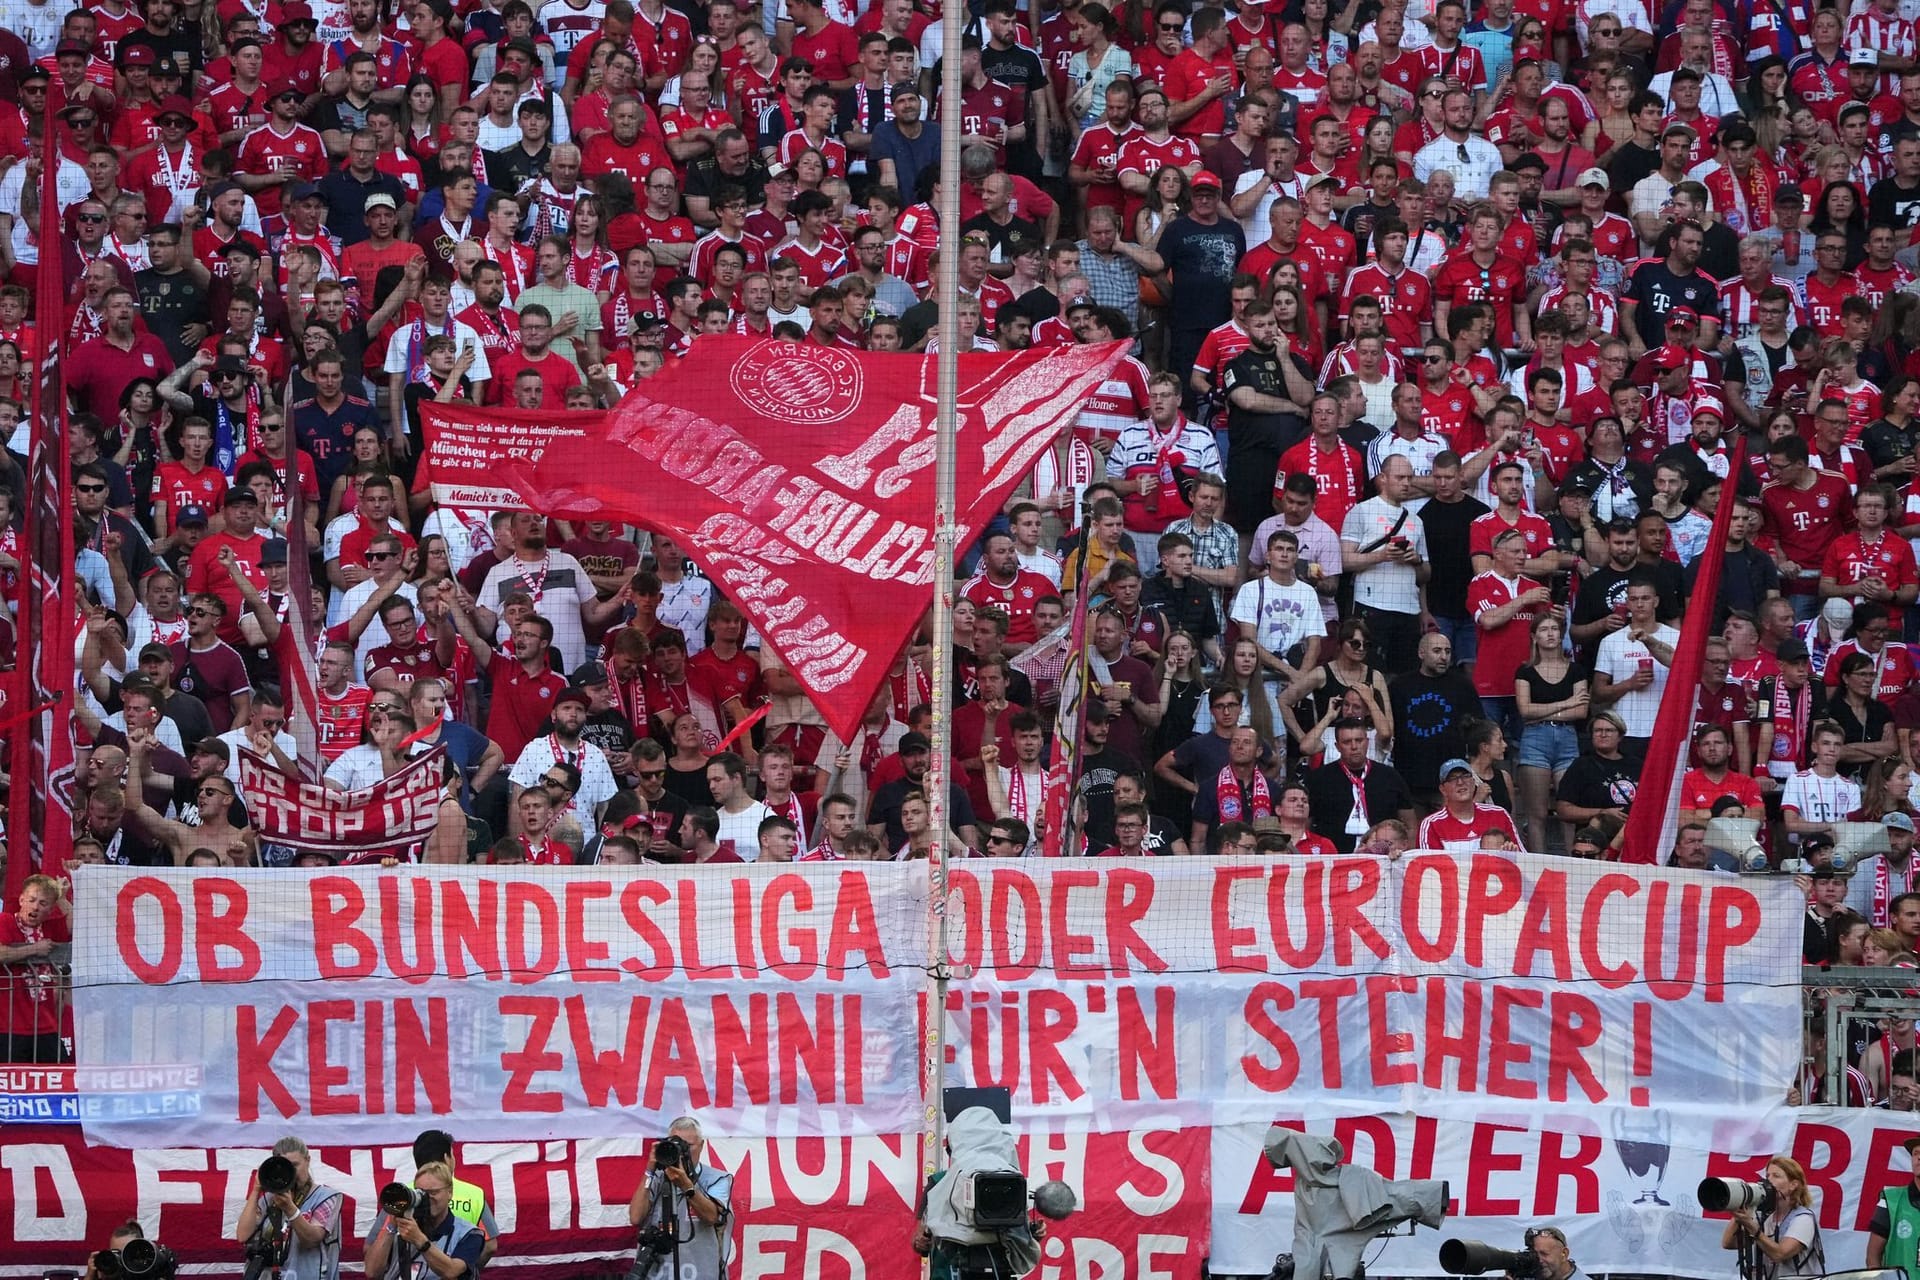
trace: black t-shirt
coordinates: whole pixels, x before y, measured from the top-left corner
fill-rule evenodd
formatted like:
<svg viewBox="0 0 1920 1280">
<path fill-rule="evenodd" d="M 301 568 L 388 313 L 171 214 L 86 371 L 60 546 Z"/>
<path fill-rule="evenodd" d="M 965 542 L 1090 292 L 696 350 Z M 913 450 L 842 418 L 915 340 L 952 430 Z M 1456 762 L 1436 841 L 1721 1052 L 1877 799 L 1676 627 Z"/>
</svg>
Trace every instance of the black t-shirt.
<svg viewBox="0 0 1920 1280">
<path fill-rule="evenodd" d="M 171 59 L 188 79 L 202 68 L 204 46 L 198 22 L 176 21 L 173 31 L 166 35 L 156 35 L 143 27 L 120 38 L 116 44 L 116 52 L 123 52 L 131 47 L 141 46 L 152 48 L 161 59 Z"/>
<path fill-rule="evenodd" d="M 1234 450 L 1258 449 L 1278 455 L 1304 427 L 1301 415 L 1289 413 L 1272 414 L 1242 409 L 1231 404 L 1231 391 L 1245 387 L 1267 396 L 1288 398 L 1288 390 L 1280 355 L 1275 351 L 1250 347 L 1229 363 L 1223 377 L 1223 389 L 1229 400 L 1228 414 Z M 1307 371 L 1297 355 L 1290 352 L 1289 357 L 1311 382 L 1314 376 Z"/>
<path fill-rule="evenodd" d="M 767 178 L 765 166 L 757 155 L 750 158 L 745 174 L 735 177 L 720 170 L 716 161 L 712 156 L 703 157 L 693 162 L 687 169 L 683 193 L 689 198 L 699 197 L 711 200 L 721 186 L 735 183 L 745 188 L 749 205 L 757 205 L 763 202 Z"/>
<path fill-rule="evenodd" d="M 1888 177 L 1874 184 L 1868 195 L 1868 225 L 1888 224 L 1901 229 L 1910 229 L 1920 221 L 1920 186 L 1904 187 L 1893 177 Z M 1889 127 L 1890 143 L 1904 136 L 1916 136 L 1915 127 L 1902 120 Z M 1886 150 L 1891 153 L 1891 144 Z"/>
<path fill-rule="evenodd" d="M 1010 218 L 1004 223 L 997 223 L 983 212 L 963 223 L 962 232 L 978 232 L 988 239 L 998 261 L 1011 261 L 1018 251 L 1040 242 L 1040 227 L 1031 220 L 1016 216 Z"/>
<path fill-rule="evenodd" d="M 1428 500 L 1419 511 L 1431 556 L 1429 568 L 1428 607 L 1435 616 L 1456 619 L 1465 617 L 1468 585 L 1474 575 L 1467 550 L 1469 543 L 1468 531 L 1474 520 L 1491 512 L 1487 505 L 1470 494 L 1454 504 Z"/>
<path fill-rule="evenodd" d="M 983 42 L 980 67 L 989 78 L 1009 86 L 1025 90 L 1028 95 L 1027 106 L 1028 135 L 1025 140 L 1008 148 L 1008 170 L 1030 178 L 1038 178 L 1040 174 L 1034 131 L 1031 95 L 1048 89 L 1048 76 L 1038 56 L 1030 50 L 1017 44 L 1005 49 L 997 49 L 989 42 Z"/>
<path fill-rule="evenodd" d="M 1416 671 L 1396 678 L 1389 685 L 1389 698 L 1395 726 L 1394 751 L 1395 764 L 1411 788 L 1430 790 L 1438 786 L 1438 767 L 1448 759 L 1466 755 L 1462 727 L 1468 719 L 1482 717 L 1481 704 L 1468 676 L 1457 666 L 1435 678 Z"/>
<path fill-rule="evenodd" d="M 136 274 L 135 280 L 142 316 L 149 330 L 162 340 L 177 363 L 183 364 L 191 359 L 195 349 L 184 340 L 183 331 L 189 324 L 204 323 L 208 315 L 208 294 L 183 270 L 165 273 L 150 268 Z"/>
<path fill-rule="evenodd" d="M 499 191 L 514 192 L 546 175 L 552 148 L 550 144 L 544 144 L 530 156 L 518 142 L 506 149 L 486 152 L 487 171 L 491 184 Z"/>
<path fill-rule="evenodd" d="M 1916 439 L 1920 437 L 1916 429 L 1920 424 L 1912 421 L 1904 429 L 1882 417 L 1871 424 L 1862 432 L 1860 442 L 1876 469 L 1889 465 L 1915 453 Z"/>
<path fill-rule="evenodd" d="M 923 790 L 923 782 L 903 776 L 888 783 L 873 793 L 869 821 L 885 824 L 884 846 L 887 851 L 897 850 L 907 843 L 907 834 L 900 822 L 901 807 L 908 793 Z M 946 824 L 955 832 L 974 824 L 976 819 L 965 792 L 957 781 L 950 782 Z"/>
<path fill-rule="evenodd" d="M 1176 331 L 1204 334 L 1230 317 L 1230 285 L 1239 262 L 1246 252 L 1245 233 L 1237 221 L 1224 217 L 1205 225 L 1185 215 L 1174 219 L 1164 230 L 1156 248 L 1176 283 L 1174 312 Z"/>
<path fill-rule="evenodd" d="M 1627 579 L 1637 571 L 1637 567 L 1623 571 L 1615 569 L 1609 564 L 1600 564 L 1579 583 L 1571 618 L 1573 627 L 1581 627 L 1599 620 L 1625 602 Z M 1599 638 L 1582 647 L 1578 655 L 1584 672 L 1590 673 L 1597 654 Z"/>
<path fill-rule="evenodd" d="M 1768 594 L 1778 591 L 1780 586 L 1779 572 L 1771 557 L 1749 544 L 1737 551 L 1726 553 L 1716 602 L 1715 629 L 1723 626 L 1730 612 L 1737 609 L 1755 614 Z M 1696 586 L 1701 559 L 1696 559 L 1683 573 L 1686 594 L 1690 598 Z"/>
<path fill-rule="evenodd" d="M 1879 741 L 1893 720 L 1892 712 L 1885 704 L 1875 699 L 1868 700 L 1864 722 L 1845 698 L 1836 696 L 1829 701 L 1826 708 L 1827 717 L 1840 726 L 1845 733 L 1845 740 L 1848 745 Z M 1857 779 L 1863 775 L 1867 766 L 1862 764 L 1841 767 L 1841 772 Z"/>
<path fill-rule="evenodd" d="M 1082 753 L 1081 761 L 1082 771 L 1078 786 L 1078 794 L 1086 803 L 1087 817 L 1084 833 L 1088 848 L 1103 848 L 1113 844 L 1114 794 L 1114 783 L 1121 772 L 1139 772 L 1139 763 L 1123 753 L 1109 747 L 1103 747 L 1098 753 Z"/>
<path fill-rule="evenodd" d="M 1568 769 L 1557 789 L 1558 798 L 1584 808 L 1628 808 L 1635 794 L 1640 767 L 1632 758 L 1623 755 L 1619 760 L 1607 760 L 1589 752 L 1579 756 Z"/>
<path fill-rule="evenodd" d="M 1645 147 L 1630 139 L 1618 147 L 1606 166 L 1611 182 L 1611 189 L 1616 192 L 1629 192 L 1637 183 L 1657 171 L 1661 165 L 1658 148 Z"/>
</svg>

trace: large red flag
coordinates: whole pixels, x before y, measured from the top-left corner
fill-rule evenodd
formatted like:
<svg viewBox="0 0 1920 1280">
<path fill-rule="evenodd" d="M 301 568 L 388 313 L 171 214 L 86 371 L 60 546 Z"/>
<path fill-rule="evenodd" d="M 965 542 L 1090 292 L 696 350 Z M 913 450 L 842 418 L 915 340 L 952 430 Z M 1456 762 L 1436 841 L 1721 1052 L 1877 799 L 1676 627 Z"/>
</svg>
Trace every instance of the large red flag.
<svg viewBox="0 0 1920 1280">
<path fill-rule="evenodd" d="M 326 764 L 319 750 L 319 700 L 316 643 L 309 612 L 312 593 L 311 547 L 307 537 L 298 448 L 289 447 L 284 476 L 289 576 L 287 618 L 275 639 L 274 653 L 284 686 L 281 690 L 289 732 L 296 742 L 296 762 L 306 782 L 320 783 Z M 282 403 L 284 416 L 290 423 L 293 411 L 291 374 Z"/>
<path fill-rule="evenodd" d="M 1655 726 L 1622 839 L 1621 862 L 1657 864 L 1674 837 L 1672 818 L 1694 726 L 1705 648 L 1713 628 L 1725 555 L 1726 536 L 1733 515 L 1732 488 L 1746 468 L 1747 440 L 1743 433 L 1736 439 L 1723 498 L 1718 505 L 1707 544 L 1698 561 L 1697 587 L 1688 603 Z"/>
<path fill-rule="evenodd" d="M 57 181 L 60 159 L 58 126 L 49 115 L 42 140 L 35 303 L 41 367 L 31 395 L 29 449 L 21 544 L 26 560 L 17 626 L 21 710 L 38 709 L 12 733 L 10 817 L 13 850 L 27 849 L 30 856 L 10 858 L 10 883 L 35 868 L 57 875 L 71 851 L 74 754 L 71 725 L 76 683 L 74 639 L 76 631 L 75 550 L 70 482 L 71 462 L 62 363 L 66 350 L 62 249 L 65 243 Z"/>
<path fill-rule="evenodd" d="M 608 416 L 605 433 L 557 433 L 498 468 L 499 477 L 537 510 L 565 518 L 634 522 L 672 537 L 742 610 L 842 737 L 850 741 L 871 698 L 932 599 L 936 359 L 718 336 L 699 339 L 690 355 L 639 386 Z M 1125 343 L 960 356 L 956 441 L 957 546 L 965 546 L 991 518 L 1125 353 Z"/>
</svg>

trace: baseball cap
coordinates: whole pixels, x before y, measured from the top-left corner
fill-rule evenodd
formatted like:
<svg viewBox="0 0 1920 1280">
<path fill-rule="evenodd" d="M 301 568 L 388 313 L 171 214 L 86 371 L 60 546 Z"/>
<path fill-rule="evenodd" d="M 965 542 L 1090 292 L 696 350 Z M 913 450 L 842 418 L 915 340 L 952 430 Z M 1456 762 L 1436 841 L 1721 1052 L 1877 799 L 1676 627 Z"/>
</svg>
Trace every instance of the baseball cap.
<svg viewBox="0 0 1920 1280">
<path fill-rule="evenodd" d="M 1577 177 L 1575 185 L 1581 187 L 1597 185 L 1607 190 L 1611 189 L 1610 177 L 1604 169 L 1593 167 L 1582 171 Z"/>
<path fill-rule="evenodd" d="M 80 102 L 71 102 L 62 107 L 56 114 L 62 118 L 77 113 L 82 113 L 97 116 L 98 112 L 90 100 Z"/>
<path fill-rule="evenodd" d="M 1800 639 L 1787 639 L 1780 642 L 1776 650 L 1776 660 L 1783 662 L 1806 662 L 1811 657 L 1808 648 Z"/>
<path fill-rule="evenodd" d="M 193 525 L 206 526 L 209 522 L 208 512 L 203 506 L 196 504 L 190 504 L 182 507 L 174 516 L 173 523 L 175 527 Z"/>
<path fill-rule="evenodd" d="M 66 38 L 58 43 L 55 50 L 56 57 L 74 54 L 84 57 L 91 57 L 91 51 L 88 45 L 80 41 Z"/>
<path fill-rule="evenodd" d="M 209 203 L 220 198 L 229 193 L 238 192 L 244 193 L 244 189 L 236 182 L 225 180 L 214 184 L 204 192 Z M 237 236 L 233 243 L 244 243 L 244 237 Z"/>
<path fill-rule="evenodd" d="M 383 192 L 377 192 L 368 196 L 364 202 L 363 211 L 371 211 L 377 208 L 398 209 L 398 202 L 391 194 Z"/>
<path fill-rule="evenodd" d="M 1669 372 L 1684 367 L 1690 363 L 1691 357 L 1686 348 L 1673 344 L 1667 344 L 1656 350 L 1652 356 L 1654 367 L 1661 372 Z"/>
<path fill-rule="evenodd" d="M 1835 847 L 1835 841 L 1832 836 L 1823 832 L 1816 832 L 1803 837 L 1800 844 L 1801 853 L 1809 853 L 1819 849 L 1831 849 Z"/>
<path fill-rule="evenodd" d="M 226 508 L 244 504 L 252 504 L 257 505 L 258 499 L 249 486 L 237 485 L 228 489 L 224 495 L 223 504 Z M 264 564 L 265 552 L 263 543 L 262 561 Z"/>
<path fill-rule="evenodd" d="M 1697 312 L 1694 308 L 1684 305 L 1680 305 L 1672 308 L 1668 314 L 1667 325 L 1671 327 L 1677 324 L 1697 327 L 1699 323 L 1699 317 Z"/>
<path fill-rule="evenodd" d="M 152 46 L 141 44 L 121 46 L 119 61 L 122 67 L 132 67 L 139 66 L 151 68 L 158 64 L 159 58 Z"/>
<path fill-rule="evenodd" d="M 767 179 L 771 181 L 777 179 L 785 180 L 793 177 L 787 166 L 777 160 L 766 166 Z"/>
<path fill-rule="evenodd" d="M 52 75 L 43 67 L 35 64 L 27 67 L 20 72 L 17 79 L 19 84 L 24 84 L 29 80 L 50 81 Z"/>
<path fill-rule="evenodd" d="M 903 755 L 928 752 L 932 748 L 929 739 L 924 735 L 915 731 L 909 731 L 900 738 L 898 746 L 899 753 Z"/>
<path fill-rule="evenodd" d="M 1520 154 L 1508 167 L 1509 171 L 1515 172 L 1528 171 L 1537 171 L 1543 173 L 1547 166 L 1543 158 L 1535 152 L 1530 151 Z"/>
<path fill-rule="evenodd" d="M 1338 186 L 1338 179 L 1330 173 L 1312 173 L 1304 176 L 1301 189 L 1303 193 L 1323 184 L 1332 183 Z M 1213 175 L 1204 173 L 1194 179 L 1195 186 L 1199 183 L 1200 177 L 1209 177 Z M 1215 186 L 1219 185 L 1216 177 Z"/>
<path fill-rule="evenodd" d="M 662 327 L 663 322 L 660 316 L 651 311 L 638 311 L 633 314 L 631 322 L 633 331 L 638 332 L 649 331 Z"/>
<path fill-rule="evenodd" d="M 577 703 L 583 707 L 590 707 L 590 699 L 584 690 L 576 687 L 567 687 L 554 696 L 554 705 L 555 709 L 564 704 L 570 702 Z"/>
<path fill-rule="evenodd" d="M 293 185 L 288 193 L 288 200 L 295 203 L 308 198 L 320 198 L 324 203 L 325 197 L 318 186 L 312 182 L 304 181 Z"/>
<path fill-rule="evenodd" d="M 171 658 L 171 652 L 166 644 L 155 642 L 150 642 L 141 647 L 138 654 L 138 661 L 143 663 L 150 660 L 163 660 Z"/>
<path fill-rule="evenodd" d="M 1207 170 L 1202 170 L 1192 178 L 1190 185 L 1193 190 L 1207 189 L 1217 192 L 1222 189 L 1222 183 L 1218 176 Z M 1303 189 L 1303 191 L 1313 184 L 1314 179 L 1309 178 Z"/>
<path fill-rule="evenodd" d="M 1879 64 L 1879 55 L 1876 50 L 1869 48 L 1856 48 L 1851 51 L 1848 58 L 1848 67 L 1866 67 L 1877 68 Z"/>
<path fill-rule="evenodd" d="M 247 365 L 241 357 L 232 355 L 223 355 L 218 357 L 213 367 L 213 372 L 217 374 L 224 373 L 248 373 Z"/>
<path fill-rule="evenodd" d="M 282 78 L 271 85 L 267 95 L 269 100 L 273 100 L 288 96 L 294 96 L 305 97 L 304 91 L 290 78 Z"/>
<path fill-rule="evenodd" d="M 606 667 L 598 661 L 587 661 L 575 668 L 570 677 L 571 684 L 576 687 L 584 688 L 608 683 L 609 679 Z"/>
<path fill-rule="evenodd" d="M 1098 305 L 1092 297 L 1081 293 L 1071 298 L 1068 302 L 1065 310 L 1068 314 L 1077 309 L 1094 309 Z"/>
<path fill-rule="evenodd" d="M 1727 415 L 1724 406 L 1720 400 L 1711 398 L 1703 398 L 1693 406 L 1692 412 L 1694 417 L 1699 417 L 1703 415 L 1710 415 L 1724 423 Z"/>
<path fill-rule="evenodd" d="M 259 561 L 261 565 L 284 564 L 288 562 L 290 546 L 284 538 L 270 538 L 263 541 Z"/>
<path fill-rule="evenodd" d="M 1445 781 L 1457 772 L 1463 772 L 1471 775 L 1472 771 L 1468 762 L 1461 758 L 1451 758 L 1444 762 L 1438 771 L 1437 778 L 1441 781 Z"/>
<path fill-rule="evenodd" d="M 501 55 L 510 52 L 520 52 L 533 61 L 539 61 L 539 53 L 537 45 L 531 40 L 524 37 L 510 39 L 503 44 L 500 51 Z"/>
<path fill-rule="evenodd" d="M 155 118 L 159 122 L 163 122 L 170 118 L 177 117 L 184 119 L 190 126 L 194 120 L 191 105 L 184 95 L 171 95 L 163 100 L 158 107 Z"/>
<path fill-rule="evenodd" d="M 1912 818 L 1904 813 L 1896 811 L 1886 814 L 1883 818 L 1883 826 L 1889 829 L 1905 831 L 1911 833 L 1915 832 L 1916 828 Z"/>
<path fill-rule="evenodd" d="M 891 101 L 907 95 L 918 96 L 918 88 L 914 83 L 903 81 L 893 86 L 889 96 Z"/>
</svg>

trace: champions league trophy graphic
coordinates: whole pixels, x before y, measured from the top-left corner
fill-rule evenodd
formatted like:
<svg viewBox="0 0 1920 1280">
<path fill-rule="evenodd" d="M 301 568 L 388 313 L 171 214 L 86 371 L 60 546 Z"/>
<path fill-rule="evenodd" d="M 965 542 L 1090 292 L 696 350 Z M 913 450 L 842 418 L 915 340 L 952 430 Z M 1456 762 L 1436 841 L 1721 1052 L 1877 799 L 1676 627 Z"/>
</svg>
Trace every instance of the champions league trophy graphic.
<svg viewBox="0 0 1920 1280">
<path fill-rule="evenodd" d="M 1615 1147 L 1625 1169 L 1640 1191 L 1633 1203 L 1668 1207 L 1669 1202 L 1661 1198 L 1660 1192 L 1670 1158 L 1671 1146 L 1671 1121 L 1666 1111 L 1617 1109 L 1612 1114 L 1612 1128 Z"/>
</svg>

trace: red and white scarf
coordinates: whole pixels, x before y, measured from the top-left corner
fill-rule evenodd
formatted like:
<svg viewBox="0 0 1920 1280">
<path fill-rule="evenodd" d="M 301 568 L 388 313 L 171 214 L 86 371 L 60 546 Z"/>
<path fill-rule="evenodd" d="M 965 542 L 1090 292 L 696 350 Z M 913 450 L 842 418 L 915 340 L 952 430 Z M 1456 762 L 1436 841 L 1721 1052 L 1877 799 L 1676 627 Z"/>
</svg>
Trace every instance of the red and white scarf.
<svg viewBox="0 0 1920 1280">
<path fill-rule="evenodd" d="M 1871 916 L 1871 922 L 1875 928 L 1884 928 L 1889 926 L 1890 902 L 1894 896 L 1891 885 L 1891 872 L 1886 858 L 1883 854 L 1876 863 Z M 1902 893 L 1914 892 L 1916 883 L 1916 872 L 1920 872 L 1920 865 L 1910 856 L 1903 878 Z"/>
<path fill-rule="evenodd" d="M 1232 764 L 1222 767 L 1216 782 L 1218 816 L 1222 822 L 1250 821 L 1273 816 L 1273 804 L 1267 780 L 1256 765 L 1252 770 L 1250 783 L 1244 788 L 1233 771 Z"/>
<path fill-rule="evenodd" d="M 1040 781 L 1035 805 L 1030 805 L 1028 800 L 1025 767 L 1016 759 L 1014 768 L 1010 770 L 1010 781 L 1008 787 L 1008 804 L 1014 815 L 1027 824 L 1031 830 L 1035 825 L 1035 818 L 1044 814 L 1048 792 L 1046 770 L 1037 770 Z"/>
<path fill-rule="evenodd" d="M 807 836 L 803 807 L 798 794 L 790 791 L 787 799 L 783 804 L 775 805 L 770 799 L 763 801 L 772 812 L 793 822 L 797 830 L 796 842 L 800 847 L 805 848 Z"/>
</svg>

